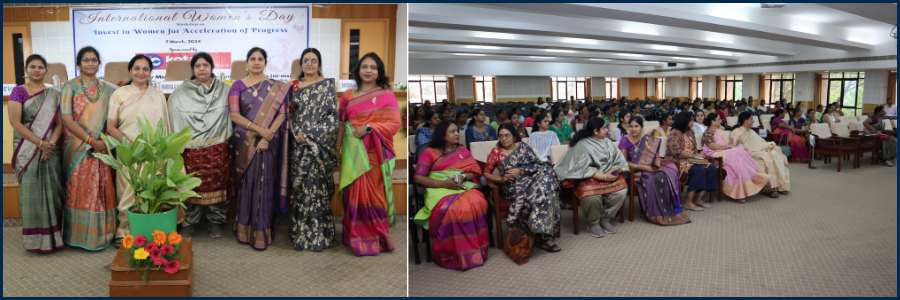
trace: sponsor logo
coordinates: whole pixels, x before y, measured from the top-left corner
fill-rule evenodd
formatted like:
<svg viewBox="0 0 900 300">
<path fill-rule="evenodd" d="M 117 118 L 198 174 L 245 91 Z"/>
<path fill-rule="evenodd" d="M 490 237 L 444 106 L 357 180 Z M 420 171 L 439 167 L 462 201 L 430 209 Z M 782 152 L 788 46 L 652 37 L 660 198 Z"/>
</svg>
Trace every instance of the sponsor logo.
<svg viewBox="0 0 900 300">
<path fill-rule="evenodd" d="M 178 60 L 190 61 L 196 53 L 193 52 L 175 52 L 171 53 L 135 53 L 138 54 L 143 54 L 151 58 L 154 70 L 165 70 L 168 62 Z M 219 70 L 230 69 L 232 62 L 230 52 L 207 52 L 212 57 L 215 67 L 214 69 Z"/>
</svg>

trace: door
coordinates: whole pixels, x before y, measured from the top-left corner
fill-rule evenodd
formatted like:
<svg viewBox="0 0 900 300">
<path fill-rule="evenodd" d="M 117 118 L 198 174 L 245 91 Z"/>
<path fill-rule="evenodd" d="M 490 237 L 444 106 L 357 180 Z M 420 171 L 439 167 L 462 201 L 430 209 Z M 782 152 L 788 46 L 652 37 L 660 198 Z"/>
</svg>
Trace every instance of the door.
<svg viewBox="0 0 900 300">
<path fill-rule="evenodd" d="M 3 25 L 3 84 L 17 84 L 17 76 L 19 80 L 18 84 L 24 84 L 24 59 L 31 54 L 30 26 L 26 25 Z"/>
<path fill-rule="evenodd" d="M 353 78 L 351 74 L 351 70 L 358 62 L 359 58 L 370 52 L 375 52 L 384 62 L 387 74 L 390 78 L 390 71 L 393 62 L 388 61 L 389 19 L 367 19 L 365 20 L 343 20 L 341 27 L 341 79 L 349 80 Z"/>
</svg>

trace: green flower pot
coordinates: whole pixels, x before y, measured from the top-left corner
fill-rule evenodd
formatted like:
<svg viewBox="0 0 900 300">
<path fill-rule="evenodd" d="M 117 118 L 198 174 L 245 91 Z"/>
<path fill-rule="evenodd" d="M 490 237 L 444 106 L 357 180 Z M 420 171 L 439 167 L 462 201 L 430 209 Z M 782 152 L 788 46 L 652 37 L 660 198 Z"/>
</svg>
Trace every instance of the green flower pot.
<svg viewBox="0 0 900 300">
<path fill-rule="evenodd" d="M 134 205 L 129 207 L 127 213 L 131 235 L 135 237 L 142 234 L 149 241 L 153 241 L 152 233 L 156 230 L 164 231 L 167 236 L 174 231 L 176 231 L 177 221 L 177 208 L 166 212 L 155 214 L 141 214 L 133 213 L 130 211 L 138 206 Z"/>
</svg>

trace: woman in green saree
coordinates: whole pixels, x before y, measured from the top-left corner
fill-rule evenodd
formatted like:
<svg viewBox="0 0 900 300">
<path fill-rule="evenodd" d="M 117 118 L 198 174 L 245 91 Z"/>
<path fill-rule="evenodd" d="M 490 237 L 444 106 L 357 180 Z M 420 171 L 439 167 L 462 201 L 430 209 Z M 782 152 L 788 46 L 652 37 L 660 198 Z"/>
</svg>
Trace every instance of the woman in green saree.
<svg viewBox="0 0 900 300">
<path fill-rule="evenodd" d="M 61 221 L 64 198 L 64 190 L 62 185 L 61 148 L 58 141 L 62 134 L 62 124 L 58 117 L 60 97 L 60 91 L 43 83 L 46 72 L 46 61 L 41 55 L 33 54 L 26 59 L 26 73 L 29 79 L 26 84 L 15 87 L 10 94 L 8 103 L 9 121 L 13 128 L 13 167 L 19 183 L 19 200 L 23 226 L 23 245 L 26 251 L 47 253 L 63 248 Z"/>
</svg>

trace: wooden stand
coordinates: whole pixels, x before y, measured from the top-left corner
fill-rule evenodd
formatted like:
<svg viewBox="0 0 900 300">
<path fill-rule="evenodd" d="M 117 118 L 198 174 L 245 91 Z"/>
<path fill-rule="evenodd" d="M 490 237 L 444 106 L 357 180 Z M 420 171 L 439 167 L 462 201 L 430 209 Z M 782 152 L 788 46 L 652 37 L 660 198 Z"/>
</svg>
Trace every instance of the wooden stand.
<svg viewBox="0 0 900 300">
<path fill-rule="evenodd" d="M 163 269 L 149 271 L 146 283 L 142 279 L 144 273 L 135 271 L 128 267 L 126 257 L 128 253 L 124 248 L 118 251 L 110 268 L 112 272 L 109 291 L 111 297 L 191 297 L 193 284 L 193 262 L 192 241 L 189 237 L 181 242 L 178 252 L 180 266 L 178 272 L 172 275 L 165 273 Z"/>
</svg>

